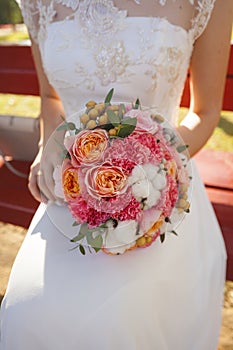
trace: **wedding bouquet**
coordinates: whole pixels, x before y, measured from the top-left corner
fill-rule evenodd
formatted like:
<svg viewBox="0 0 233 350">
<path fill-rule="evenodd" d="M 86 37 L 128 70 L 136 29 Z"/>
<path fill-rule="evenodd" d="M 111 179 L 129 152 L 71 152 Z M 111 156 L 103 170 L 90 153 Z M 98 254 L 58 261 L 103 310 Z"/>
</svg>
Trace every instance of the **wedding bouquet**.
<svg viewBox="0 0 233 350">
<path fill-rule="evenodd" d="M 162 242 L 168 232 L 176 234 L 174 227 L 184 213 L 189 211 L 188 192 L 190 180 L 190 175 L 187 164 L 186 146 L 182 143 L 175 131 L 160 115 L 154 113 L 149 109 L 143 109 L 138 99 L 134 104 L 111 104 L 113 89 L 107 96 L 104 102 L 98 103 L 90 100 L 86 105 L 86 109 L 78 113 L 77 124 L 66 120 L 57 130 L 66 129 L 64 141 L 65 153 L 61 167 L 54 172 L 55 186 L 55 191 L 64 199 L 75 221 L 73 225 L 77 225 L 77 235 L 72 240 L 84 255 L 85 247 L 110 254 L 121 254 L 132 249 L 149 247 L 159 237 Z"/>
</svg>

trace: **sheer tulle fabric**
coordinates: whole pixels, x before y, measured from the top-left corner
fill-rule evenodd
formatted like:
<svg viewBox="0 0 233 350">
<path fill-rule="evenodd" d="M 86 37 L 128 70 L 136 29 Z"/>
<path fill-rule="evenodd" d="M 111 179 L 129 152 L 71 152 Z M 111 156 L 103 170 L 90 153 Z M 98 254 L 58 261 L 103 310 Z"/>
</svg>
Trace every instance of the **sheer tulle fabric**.
<svg viewBox="0 0 233 350">
<path fill-rule="evenodd" d="M 27 25 L 33 39 L 37 41 L 40 39 L 40 32 L 46 30 L 48 24 L 56 21 L 60 21 L 74 17 L 78 12 L 82 16 L 84 12 L 99 10 L 101 9 L 105 15 L 107 9 L 114 7 L 114 2 L 111 0 L 100 0 L 96 1 L 86 0 L 54 0 L 50 1 L 44 0 L 38 0 L 26 1 L 22 0 L 20 4 L 23 12 L 24 20 Z M 131 3 L 134 3 L 139 8 L 135 10 L 135 6 L 132 7 L 132 16 L 156 17 L 165 18 L 170 22 L 191 31 L 192 31 L 194 41 L 204 30 L 207 23 L 215 2 L 215 0 L 202 0 L 204 1 L 192 0 L 177 1 L 171 0 L 154 0 L 150 2 L 150 6 L 144 6 L 143 1 L 137 0 L 132 0 Z M 127 9 L 120 10 L 126 15 Z M 181 7 L 183 11 L 179 11 Z"/>
</svg>

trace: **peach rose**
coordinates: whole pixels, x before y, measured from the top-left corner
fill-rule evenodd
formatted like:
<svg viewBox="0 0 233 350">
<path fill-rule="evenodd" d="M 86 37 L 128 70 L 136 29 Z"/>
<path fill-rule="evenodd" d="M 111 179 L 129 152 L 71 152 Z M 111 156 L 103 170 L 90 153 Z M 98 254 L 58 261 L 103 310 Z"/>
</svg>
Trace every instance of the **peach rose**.
<svg viewBox="0 0 233 350">
<path fill-rule="evenodd" d="M 92 197 L 97 198 L 107 198 L 114 197 L 121 194 L 125 192 L 127 188 L 127 178 L 126 176 L 120 167 L 114 166 L 110 164 L 104 164 L 106 165 L 97 166 L 92 168 L 87 171 L 85 178 L 85 184 L 88 192 Z"/>
<path fill-rule="evenodd" d="M 62 176 L 62 178 L 63 190 L 65 198 L 67 201 L 75 199 L 80 193 L 80 188 L 77 169 L 76 169 L 71 166 L 72 167 L 68 167 L 63 171 Z"/>
<path fill-rule="evenodd" d="M 96 130 L 84 130 L 79 133 L 75 136 L 66 137 L 64 143 L 69 152 L 71 156 L 71 161 L 74 166 L 78 166 L 82 164 L 84 165 L 88 165 L 99 162 L 102 158 L 104 152 L 107 147 L 109 139 L 106 131 L 101 129 Z"/>
</svg>

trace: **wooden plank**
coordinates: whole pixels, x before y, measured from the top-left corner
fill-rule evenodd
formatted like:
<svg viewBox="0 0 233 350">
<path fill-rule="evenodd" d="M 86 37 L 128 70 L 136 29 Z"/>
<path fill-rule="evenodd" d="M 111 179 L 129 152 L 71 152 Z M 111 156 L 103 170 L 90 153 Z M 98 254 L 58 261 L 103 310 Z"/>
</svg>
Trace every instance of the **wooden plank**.
<svg viewBox="0 0 233 350">
<path fill-rule="evenodd" d="M 227 110 L 232 111 L 233 111 L 233 75 L 228 75 L 226 81 L 225 89 L 224 93 L 223 102 L 223 109 L 227 111 Z M 232 63 L 232 70 L 233 68 L 233 61 Z"/>
<path fill-rule="evenodd" d="M 8 70 L 1 71 L 0 69 L 0 92 L 3 93 L 19 94 L 26 95 L 33 95 L 38 96 L 39 94 L 39 90 L 36 72 L 32 70 L 24 70 L 6 71 Z"/>
<path fill-rule="evenodd" d="M 38 82 L 36 74 L 35 67 L 32 57 L 31 50 L 30 46 L 8 45 L 10 46 L 0 46 L 0 93 L 9 93 L 31 95 L 39 95 L 39 89 Z"/>
<path fill-rule="evenodd" d="M 196 154 L 194 158 L 197 164 L 199 172 L 206 186 L 216 187 L 224 189 L 229 189 L 233 190 L 233 152 L 216 151 L 208 149 L 203 149 L 198 153 Z"/>
<path fill-rule="evenodd" d="M 38 202 L 34 200 L 29 191 L 27 187 L 27 179 L 17 176 L 10 171 L 4 164 L 0 169 L 0 221 L 6 222 L 19 225 L 27 228 L 38 205 Z M 10 162 L 16 169 L 23 173 L 27 175 L 29 172 L 30 162 L 20 161 L 14 161 Z"/>
<path fill-rule="evenodd" d="M 227 254 L 227 266 L 226 279 L 233 281 L 233 214 L 233 191 L 210 187 L 206 187 L 207 194 L 213 206 L 217 218 L 222 231 L 223 238 L 225 243 Z"/>
</svg>

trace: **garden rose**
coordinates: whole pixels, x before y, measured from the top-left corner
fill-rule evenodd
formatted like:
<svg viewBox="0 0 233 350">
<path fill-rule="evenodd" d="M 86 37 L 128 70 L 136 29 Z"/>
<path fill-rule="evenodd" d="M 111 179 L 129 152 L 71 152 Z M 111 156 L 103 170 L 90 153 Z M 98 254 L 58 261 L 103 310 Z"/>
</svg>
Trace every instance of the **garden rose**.
<svg viewBox="0 0 233 350">
<path fill-rule="evenodd" d="M 63 190 L 65 198 L 68 201 L 75 199 L 80 193 L 80 188 L 77 169 L 76 169 L 71 166 L 72 167 L 68 167 L 63 170 L 62 176 Z"/>
<path fill-rule="evenodd" d="M 107 147 L 109 139 L 106 131 L 101 129 L 96 130 L 84 130 L 80 132 L 75 136 L 69 136 L 65 138 L 65 145 L 69 152 L 71 157 L 71 161 L 73 166 L 86 165 L 92 165 L 101 161 L 105 150 Z"/>
<path fill-rule="evenodd" d="M 88 193 L 92 196 L 98 199 L 101 198 L 109 198 L 114 197 L 123 193 L 127 190 L 127 178 L 126 176 L 120 167 L 114 166 L 110 164 L 104 164 L 106 165 L 97 166 L 87 170 L 85 178 L 85 183 Z"/>
</svg>

